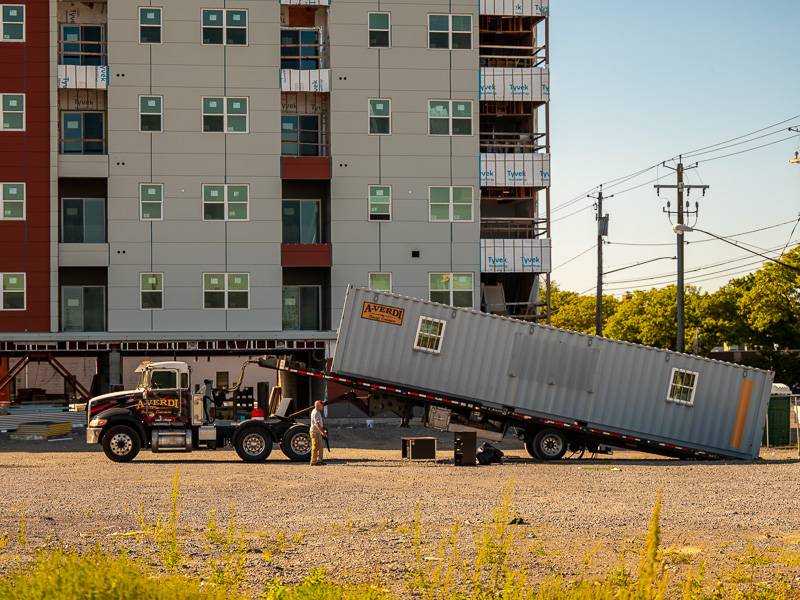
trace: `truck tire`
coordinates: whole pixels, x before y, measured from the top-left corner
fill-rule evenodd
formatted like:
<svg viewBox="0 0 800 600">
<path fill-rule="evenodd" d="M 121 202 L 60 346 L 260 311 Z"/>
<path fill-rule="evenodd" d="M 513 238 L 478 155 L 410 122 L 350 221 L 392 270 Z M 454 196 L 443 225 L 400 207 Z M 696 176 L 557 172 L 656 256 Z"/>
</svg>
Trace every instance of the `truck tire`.
<svg viewBox="0 0 800 600">
<path fill-rule="evenodd" d="M 257 426 L 246 426 L 239 434 L 236 438 L 235 447 L 237 453 L 242 460 L 246 462 L 264 462 L 271 452 L 273 443 L 272 436 L 266 428 Z"/>
<path fill-rule="evenodd" d="M 311 438 L 308 426 L 297 424 L 289 428 L 282 437 L 281 442 L 281 449 L 286 456 L 292 461 L 299 462 L 309 461 L 311 454 Z"/>
<path fill-rule="evenodd" d="M 547 461 L 562 459 L 568 448 L 568 441 L 566 436 L 561 431 L 554 429 L 545 429 L 537 433 L 533 440 L 533 449 L 537 458 Z"/>
<path fill-rule="evenodd" d="M 104 452 L 109 459 L 115 462 L 124 463 L 132 461 L 140 451 L 141 445 L 141 441 L 138 432 L 130 426 L 122 424 L 113 426 L 103 434 L 102 441 L 102 445 Z"/>
<path fill-rule="evenodd" d="M 537 459 L 541 459 L 536 452 L 534 445 L 534 440 L 535 434 L 531 435 L 526 435 L 524 440 L 524 444 L 527 451 L 532 458 Z"/>
</svg>

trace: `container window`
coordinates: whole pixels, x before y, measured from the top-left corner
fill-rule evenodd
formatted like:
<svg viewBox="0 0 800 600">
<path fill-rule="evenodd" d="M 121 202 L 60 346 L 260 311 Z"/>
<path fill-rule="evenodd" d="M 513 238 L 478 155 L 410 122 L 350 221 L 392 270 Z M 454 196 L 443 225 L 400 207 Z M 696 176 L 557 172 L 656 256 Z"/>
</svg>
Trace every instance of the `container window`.
<svg viewBox="0 0 800 600">
<path fill-rule="evenodd" d="M 419 350 L 436 354 L 440 354 L 446 322 L 440 320 L 422 316 L 419 321 L 414 347 L 415 350 Z"/>
<path fill-rule="evenodd" d="M 699 373 L 675 368 L 672 369 L 671 378 L 667 399 L 669 401 L 689 405 L 693 405 L 697 382 L 699 377 Z"/>
</svg>

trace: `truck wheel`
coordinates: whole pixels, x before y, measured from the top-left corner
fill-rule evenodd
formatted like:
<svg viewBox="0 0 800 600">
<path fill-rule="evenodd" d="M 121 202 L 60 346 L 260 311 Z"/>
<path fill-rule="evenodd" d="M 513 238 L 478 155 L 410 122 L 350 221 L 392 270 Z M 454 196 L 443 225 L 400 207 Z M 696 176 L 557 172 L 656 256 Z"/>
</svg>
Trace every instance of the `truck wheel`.
<svg viewBox="0 0 800 600">
<path fill-rule="evenodd" d="M 103 436 L 102 441 L 102 445 L 104 452 L 109 459 L 115 462 L 123 463 L 132 461 L 139 452 L 141 447 L 141 441 L 138 433 L 131 427 L 127 425 L 118 425 L 110 428 Z"/>
<path fill-rule="evenodd" d="M 544 429 L 537 434 L 533 440 L 533 447 L 536 457 L 546 461 L 561 459 L 567 451 L 568 445 L 568 441 L 565 435 L 560 431 L 553 429 Z"/>
<path fill-rule="evenodd" d="M 534 445 L 534 440 L 535 434 L 531 436 L 526 436 L 524 442 L 525 447 L 530 456 L 535 459 L 540 459 L 536 452 Z"/>
<path fill-rule="evenodd" d="M 238 436 L 236 440 L 235 447 L 237 453 L 242 460 L 246 462 L 263 462 L 271 453 L 273 442 L 271 434 L 264 428 L 255 426 L 251 426 L 244 429 Z"/>
<path fill-rule="evenodd" d="M 310 460 L 311 451 L 311 438 L 308 427 L 299 423 L 289 428 L 284 434 L 281 440 L 281 449 L 286 456 L 292 461 L 301 462 Z"/>
</svg>

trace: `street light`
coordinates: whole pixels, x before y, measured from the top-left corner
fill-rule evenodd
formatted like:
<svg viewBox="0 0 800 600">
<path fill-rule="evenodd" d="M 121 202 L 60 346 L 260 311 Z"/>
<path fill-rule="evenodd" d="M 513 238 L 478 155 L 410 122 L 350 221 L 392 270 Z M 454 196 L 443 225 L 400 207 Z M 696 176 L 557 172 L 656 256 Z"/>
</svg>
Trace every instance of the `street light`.
<svg viewBox="0 0 800 600">
<path fill-rule="evenodd" d="M 800 268 L 782 261 L 749 249 L 734 242 L 705 230 L 683 224 L 674 224 L 672 228 L 675 234 L 681 234 L 694 231 L 702 233 L 729 244 L 770 261 L 798 272 L 800 272 Z"/>
</svg>

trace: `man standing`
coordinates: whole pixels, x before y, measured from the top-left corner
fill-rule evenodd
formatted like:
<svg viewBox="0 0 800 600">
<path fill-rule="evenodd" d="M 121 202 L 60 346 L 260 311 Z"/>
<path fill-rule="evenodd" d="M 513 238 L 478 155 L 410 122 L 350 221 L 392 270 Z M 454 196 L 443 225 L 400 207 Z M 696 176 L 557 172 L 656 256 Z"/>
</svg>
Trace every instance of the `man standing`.
<svg viewBox="0 0 800 600">
<path fill-rule="evenodd" d="M 325 436 L 325 430 L 323 424 L 323 415 L 324 405 L 322 401 L 317 400 L 311 413 L 311 420 L 310 431 L 312 448 L 310 465 L 323 465 L 323 440 Z"/>
</svg>

